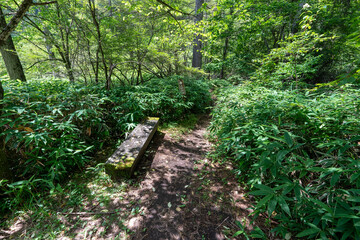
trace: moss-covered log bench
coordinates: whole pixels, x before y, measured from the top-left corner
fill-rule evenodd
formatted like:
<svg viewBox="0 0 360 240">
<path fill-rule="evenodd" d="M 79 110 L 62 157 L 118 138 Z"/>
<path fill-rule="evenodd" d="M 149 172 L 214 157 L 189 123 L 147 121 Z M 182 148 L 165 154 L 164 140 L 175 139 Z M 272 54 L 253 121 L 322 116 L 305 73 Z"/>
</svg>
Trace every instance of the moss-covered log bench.
<svg viewBox="0 0 360 240">
<path fill-rule="evenodd" d="M 148 118 L 142 123 L 138 124 L 134 130 L 130 134 L 127 138 L 114 153 L 106 162 L 105 167 L 107 173 L 114 178 L 131 177 L 134 172 L 135 168 L 145 151 L 156 131 L 158 127 L 159 122 L 159 118 Z"/>
</svg>

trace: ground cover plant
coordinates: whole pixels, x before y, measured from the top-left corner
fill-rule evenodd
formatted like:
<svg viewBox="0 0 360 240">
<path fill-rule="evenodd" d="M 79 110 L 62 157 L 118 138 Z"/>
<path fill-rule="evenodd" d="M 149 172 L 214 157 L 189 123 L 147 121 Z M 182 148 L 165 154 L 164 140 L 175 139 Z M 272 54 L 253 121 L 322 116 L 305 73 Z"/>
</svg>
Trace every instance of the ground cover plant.
<svg viewBox="0 0 360 240">
<path fill-rule="evenodd" d="M 258 201 L 254 208 L 254 216 L 265 215 L 268 219 L 267 225 L 273 234 L 285 239 L 301 238 L 340 239 L 360 239 L 360 190 L 359 156 L 360 152 L 360 111 L 359 87 L 355 85 L 345 85 L 334 88 L 320 89 L 316 91 L 302 90 L 286 90 L 267 88 L 249 83 L 234 87 L 224 88 L 218 95 L 218 103 L 212 114 L 213 118 L 210 129 L 218 141 L 217 150 L 236 164 L 235 172 L 241 181 L 245 183 L 251 191 L 249 195 L 255 196 Z"/>
<path fill-rule="evenodd" d="M 67 178 L 76 170 L 82 169 L 98 151 L 115 139 L 123 139 L 126 133 L 147 116 L 153 116 L 160 117 L 164 122 L 176 119 L 181 119 L 186 113 L 203 111 L 211 101 L 207 84 L 202 81 L 186 78 L 184 80 L 188 95 L 185 99 L 178 89 L 178 76 L 165 79 L 154 79 L 140 86 L 115 86 L 109 92 L 98 85 L 89 85 L 73 84 L 63 80 L 34 80 L 26 82 L 4 80 L 5 97 L 2 103 L 3 107 L 0 119 L 1 137 L 6 145 L 4 151 L 9 161 L 13 175 L 8 177 L 14 181 L 10 182 L 4 179 L 1 180 L 1 211 L 9 210 L 21 205 L 28 204 L 37 199 L 39 194 L 56 188 L 56 184 Z"/>
</svg>

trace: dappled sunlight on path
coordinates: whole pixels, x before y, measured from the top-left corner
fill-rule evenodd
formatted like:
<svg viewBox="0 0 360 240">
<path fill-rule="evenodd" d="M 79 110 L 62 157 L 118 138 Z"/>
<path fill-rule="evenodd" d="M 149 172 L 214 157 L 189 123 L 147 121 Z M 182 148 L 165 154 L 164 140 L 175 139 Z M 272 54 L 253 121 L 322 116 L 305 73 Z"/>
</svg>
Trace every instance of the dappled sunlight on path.
<svg viewBox="0 0 360 240">
<path fill-rule="evenodd" d="M 236 230 L 235 220 L 244 220 L 248 223 L 249 206 L 235 180 L 231 181 L 231 169 L 217 164 L 206 164 L 210 162 L 205 156 L 211 149 L 211 145 L 204 137 L 209 119 L 204 116 L 194 130 L 177 141 L 166 135 L 152 161 L 151 170 L 142 182 L 139 189 L 135 191 L 139 198 L 143 212 L 129 220 L 127 227 L 135 232 L 134 239 L 225 239 L 224 229 L 229 231 Z M 240 210 L 240 214 L 235 211 L 236 207 Z M 221 173 L 216 171 L 222 168 Z M 224 183 L 219 178 L 224 178 Z"/>
<path fill-rule="evenodd" d="M 251 204 L 240 187 L 234 176 L 232 163 L 222 163 L 214 162 L 207 158 L 207 154 L 212 151 L 212 146 L 204 137 L 209 121 L 208 115 L 203 115 L 193 131 L 176 139 L 166 132 L 157 132 L 146 153 L 135 172 L 133 179 L 127 180 L 113 181 L 106 175 L 101 167 L 91 167 L 84 173 L 80 173 L 73 177 L 62 190 L 53 195 L 41 208 L 27 211 L 19 217 L 15 217 L 8 228 L 0 230 L 0 239 L 31 239 L 35 237 L 39 239 L 139 239 L 157 240 L 168 239 L 232 239 L 235 232 L 239 230 L 236 221 L 241 222 L 248 230 L 252 229 L 249 217 Z"/>
</svg>

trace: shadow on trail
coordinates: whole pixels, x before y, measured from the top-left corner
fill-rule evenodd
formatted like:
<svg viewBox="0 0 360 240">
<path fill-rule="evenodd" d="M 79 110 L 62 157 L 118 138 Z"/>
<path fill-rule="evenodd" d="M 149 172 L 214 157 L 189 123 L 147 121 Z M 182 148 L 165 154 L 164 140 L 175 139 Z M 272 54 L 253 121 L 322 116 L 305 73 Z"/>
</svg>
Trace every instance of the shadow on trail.
<svg viewBox="0 0 360 240">
<path fill-rule="evenodd" d="M 243 199 L 235 204 L 234 193 L 240 199 L 240 193 L 236 191 L 238 185 L 236 181 L 232 182 L 222 181 L 232 175 L 231 170 L 223 168 L 220 173 L 218 169 L 210 169 L 206 171 L 206 175 L 202 175 L 202 170 L 193 170 L 198 163 L 206 159 L 205 155 L 210 149 L 210 144 L 204 139 L 205 127 L 194 130 L 191 134 L 186 135 L 182 140 L 176 142 L 169 137 L 165 136 L 154 158 L 146 161 L 152 161 L 151 170 L 143 181 L 137 193 L 141 207 L 144 211 L 139 215 L 130 220 L 128 227 L 134 231 L 133 239 L 156 239 L 160 240 L 167 239 L 225 239 L 223 232 L 225 226 L 236 229 L 235 221 L 247 216 L 250 212 L 247 208 L 249 204 Z M 242 209 L 238 207 L 239 212 L 234 211 L 238 204 L 246 206 Z M 206 166 L 197 166 L 202 169 Z"/>
<path fill-rule="evenodd" d="M 0 230 L 0 239 L 5 238 L 28 239 L 35 235 L 40 238 L 67 239 L 142 239 L 156 240 L 171 239 L 225 239 L 225 236 L 232 236 L 237 227 L 234 222 L 244 220 L 248 224 L 249 220 L 247 216 L 250 212 L 248 200 L 244 198 L 243 191 L 233 177 L 232 168 L 224 165 L 211 163 L 206 158 L 206 153 L 211 150 L 211 145 L 204 138 L 205 131 L 208 120 L 204 118 L 193 132 L 184 136 L 181 140 L 177 141 L 160 132 L 156 133 L 147 151 L 135 172 L 134 178 L 117 182 L 109 181 L 107 176 L 96 172 L 92 174 L 100 174 L 96 181 L 91 181 L 82 174 L 78 175 L 79 181 L 71 181 L 72 185 L 68 185 L 65 192 L 47 200 L 49 206 L 43 207 L 42 211 L 29 212 L 25 219 L 20 219 L 12 225 L 12 229 Z"/>
</svg>

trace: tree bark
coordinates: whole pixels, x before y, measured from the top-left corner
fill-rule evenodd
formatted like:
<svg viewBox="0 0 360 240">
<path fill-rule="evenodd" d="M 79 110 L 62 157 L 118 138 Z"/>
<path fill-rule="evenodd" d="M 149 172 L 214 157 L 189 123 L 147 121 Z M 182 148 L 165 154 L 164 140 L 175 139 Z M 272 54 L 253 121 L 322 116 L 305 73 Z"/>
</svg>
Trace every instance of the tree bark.
<svg viewBox="0 0 360 240">
<path fill-rule="evenodd" d="M 24 0 L 19 7 L 18 11 L 17 11 L 8 24 L 2 25 L 1 23 L 1 27 L 2 31 L 0 33 L 0 46 L 2 46 L 10 36 L 10 35 L 20 22 L 29 8 L 33 5 L 33 1 L 31 0 Z M 3 16 L 2 11 L 2 9 L 0 13 L 1 15 L 0 19 L 1 18 L 3 18 L 5 22 L 4 14 Z"/>
<path fill-rule="evenodd" d="M 225 42 L 223 53 L 223 61 L 221 70 L 220 75 L 220 79 L 224 79 L 225 75 L 225 66 L 224 62 L 226 61 L 228 49 L 229 39 L 229 37 L 226 37 Z"/>
<path fill-rule="evenodd" d="M 192 67 L 201 69 L 200 68 L 202 67 L 202 55 L 201 51 L 202 47 L 201 35 L 198 33 L 195 38 L 193 44 L 193 52 Z M 203 14 L 201 11 L 200 13 L 198 12 L 199 10 L 202 6 L 204 2 L 204 0 L 196 0 L 195 9 L 196 16 L 195 19 L 195 24 L 196 24 L 203 19 Z"/>
<path fill-rule="evenodd" d="M 10 78 L 15 80 L 18 79 L 22 81 L 26 81 L 26 79 L 21 62 L 17 53 L 11 36 L 8 36 L 3 42 L 0 46 L 0 51 L 4 61 L 7 71 L 8 74 Z M 0 5 L 0 29 L 4 29 L 7 25 L 4 15 Z"/>
</svg>

